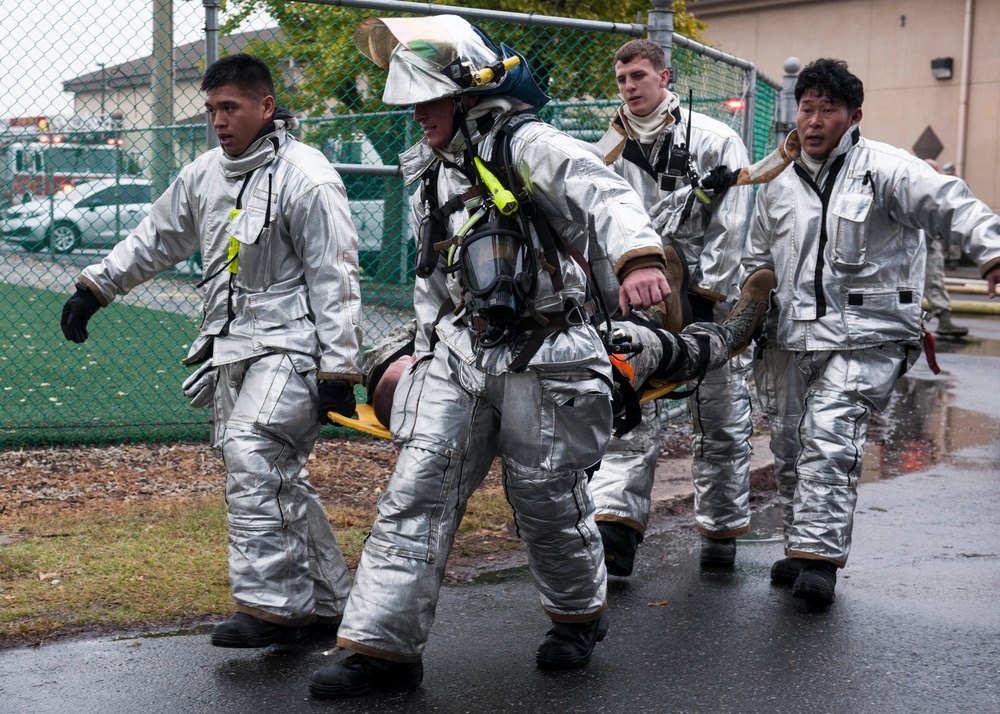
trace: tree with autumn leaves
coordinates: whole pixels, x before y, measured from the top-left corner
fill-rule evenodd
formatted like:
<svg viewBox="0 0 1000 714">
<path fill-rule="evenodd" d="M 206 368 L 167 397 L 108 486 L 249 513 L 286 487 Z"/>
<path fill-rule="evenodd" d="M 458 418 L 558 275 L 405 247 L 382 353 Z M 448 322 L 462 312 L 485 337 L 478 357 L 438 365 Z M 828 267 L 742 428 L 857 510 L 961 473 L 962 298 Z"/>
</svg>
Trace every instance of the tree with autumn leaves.
<svg viewBox="0 0 1000 714">
<path fill-rule="evenodd" d="M 278 33 L 250 44 L 244 50 L 267 60 L 275 73 L 278 104 L 305 118 L 299 137 L 324 151 L 336 161 L 359 164 L 360 158 L 349 154 L 363 145 L 373 147 L 384 164 L 396 164 L 398 154 L 419 138 L 407 110 L 386 106 L 380 101 L 385 75 L 353 46 L 353 30 L 365 17 L 390 13 L 279 0 L 229 0 L 221 34 L 230 34 L 248 18 L 264 10 L 278 23 Z M 476 21 L 487 34 L 524 54 L 537 82 L 554 100 L 611 99 L 618 95 L 611 61 L 615 50 L 629 38 L 619 35 Z M 460 6 L 633 24 L 649 7 L 648 0 L 628 0 L 624 3 L 607 0 L 468 0 Z M 384 198 L 383 235 L 394 245 L 383 245 L 383 250 L 410 251 L 409 242 L 402 239 L 407 213 L 404 189 L 399 179 L 365 176 L 344 176 L 351 198 Z M 673 0 L 675 32 L 701 41 L 704 25 L 687 10 L 688 0 Z M 403 277 L 397 266 L 412 263 L 406 255 L 402 261 L 385 261 L 376 271 L 388 283 Z"/>
<path fill-rule="evenodd" d="M 264 10 L 277 22 L 280 32 L 272 39 L 246 49 L 271 61 L 276 71 L 279 104 L 312 118 L 332 114 L 385 112 L 388 108 L 379 100 L 385 75 L 358 52 L 353 44 L 353 28 L 373 11 L 276 0 L 229 0 L 223 34 L 231 32 L 252 15 Z M 614 49 L 629 38 L 618 35 L 599 37 L 594 33 L 583 33 L 553 28 L 479 22 L 487 34 L 494 35 L 527 56 L 536 79 L 553 98 L 565 100 L 581 97 L 614 97 L 616 92 L 611 61 Z M 630 0 L 624 3 L 603 0 L 469 0 L 461 6 L 616 22 L 635 22 L 637 14 L 649 9 L 648 0 Z M 687 10 L 688 0 L 673 0 L 676 33 L 701 41 L 704 25 Z M 294 81 L 282 82 L 277 60 L 288 58 L 295 64 Z M 386 163 L 393 163 L 398 147 L 391 141 L 376 146 Z M 441 4 L 458 5 L 447 0 Z"/>
</svg>

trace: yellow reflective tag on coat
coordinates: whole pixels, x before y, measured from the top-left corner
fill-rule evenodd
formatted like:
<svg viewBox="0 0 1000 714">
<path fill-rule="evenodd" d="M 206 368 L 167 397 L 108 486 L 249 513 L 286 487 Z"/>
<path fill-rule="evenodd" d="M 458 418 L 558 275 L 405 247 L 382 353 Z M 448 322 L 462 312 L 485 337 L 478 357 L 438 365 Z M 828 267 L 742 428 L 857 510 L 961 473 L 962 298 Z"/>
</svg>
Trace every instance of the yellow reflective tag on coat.
<svg viewBox="0 0 1000 714">
<path fill-rule="evenodd" d="M 230 235 L 229 239 L 227 260 L 228 258 L 228 273 L 237 274 L 238 264 L 239 242 Z M 229 222 L 231 223 L 241 211 L 241 209 L 232 209 L 229 215 Z"/>
</svg>

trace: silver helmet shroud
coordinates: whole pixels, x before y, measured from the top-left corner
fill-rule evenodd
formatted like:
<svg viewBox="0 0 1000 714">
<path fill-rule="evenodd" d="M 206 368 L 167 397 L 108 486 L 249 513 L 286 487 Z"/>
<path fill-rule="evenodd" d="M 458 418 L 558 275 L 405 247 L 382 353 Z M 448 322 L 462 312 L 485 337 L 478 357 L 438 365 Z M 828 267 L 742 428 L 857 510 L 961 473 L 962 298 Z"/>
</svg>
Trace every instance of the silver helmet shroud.
<svg viewBox="0 0 1000 714">
<path fill-rule="evenodd" d="M 359 25 L 354 34 L 354 41 L 359 50 L 381 68 L 388 70 L 383 98 L 385 104 L 401 106 L 420 104 L 445 97 L 455 97 L 467 92 L 486 95 L 499 94 L 513 97 L 538 110 L 550 100 L 533 80 L 525 58 L 503 43 L 498 48 L 483 32 L 464 19 L 453 14 L 417 18 L 368 18 Z M 521 61 L 509 70 L 495 73 L 491 80 L 479 84 L 481 71 L 514 56 Z"/>
</svg>

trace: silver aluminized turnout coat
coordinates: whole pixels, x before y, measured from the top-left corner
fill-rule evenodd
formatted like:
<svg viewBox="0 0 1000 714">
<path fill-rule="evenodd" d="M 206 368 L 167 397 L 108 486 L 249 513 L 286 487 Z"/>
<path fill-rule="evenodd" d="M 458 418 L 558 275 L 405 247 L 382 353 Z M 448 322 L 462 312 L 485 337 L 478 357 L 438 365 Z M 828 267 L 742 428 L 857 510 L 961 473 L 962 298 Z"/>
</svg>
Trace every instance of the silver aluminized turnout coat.
<svg viewBox="0 0 1000 714">
<path fill-rule="evenodd" d="M 1000 219 L 957 178 L 939 174 L 923 161 L 897 148 L 862 138 L 858 127 L 850 128 L 814 179 L 798 162 L 759 189 L 750 236 L 751 249 L 744 262 L 748 275 L 763 269 L 774 270 L 777 283 L 765 331 L 766 345 L 755 367 L 760 398 L 768 416 L 788 556 L 821 559 L 844 565 L 850 552 L 852 526 L 869 412 L 886 408 L 897 378 L 919 354 L 925 251 L 923 231 L 961 245 L 986 273 L 1000 262 Z"/>
<path fill-rule="evenodd" d="M 265 620 L 292 625 L 304 624 L 318 617 L 340 618 L 350 584 L 346 567 L 320 501 L 309 482 L 305 465 L 319 431 L 318 377 L 360 382 L 358 359 L 361 337 L 356 237 L 342 180 L 321 153 L 294 140 L 285 130 L 286 120 L 278 119 L 272 132 L 257 140 L 243 155 L 234 158 L 215 148 L 186 167 L 153 206 L 148 217 L 99 264 L 85 268 L 81 278 L 103 305 L 200 250 L 204 267 L 204 311 L 199 337 L 188 354 L 191 364 L 210 358 L 220 375 L 212 398 L 214 441 L 222 450 L 227 476 L 230 581 L 238 609 Z"/>
<path fill-rule="evenodd" d="M 921 301 L 925 268 L 925 239 L 920 229 L 959 245 L 985 272 L 1000 261 L 997 216 L 972 194 L 964 180 L 938 173 L 906 151 L 861 137 L 856 126 L 847 132 L 813 182 L 797 163 L 760 188 L 751 228 L 749 250 L 744 263 L 747 275 L 761 268 L 773 268 L 777 278 L 774 309 L 770 313 L 767 330 L 768 344 L 784 349 L 809 351 L 851 349 L 893 342 L 918 345 L 921 333 Z"/>
<path fill-rule="evenodd" d="M 661 243 L 650 227 L 648 217 L 629 186 L 613 173 L 603 168 L 590 148 L 542 122 L 527 122 L 518 127 L 511 144 L 513 162 L 524 185 L 536 207 L 545 217 L 551 229 L 583 255 L 588 255 L 591 235 L 597 236 L 612 271 L 619 281 L 634 267 L 663 266 Z M 417 281 L 414 301 L 418 320 L 417 351 L 427 350 L 440 305 L 447 299 L 457 306 L 463 299 L 457 278 L 438 271 L 430 279 Z M 557 293 L 543 268 L 538 270 L 538 290 L 531 304 L 533 311 L 541 313 L 562 312 L 567 301 L 583 304 L 587 298 L 586 278 L 582 269 L 568 253 L 559 251 L 557 268 L 563 277 L 564 288 Z M 470 189 L 469 181 L 458 168 L 446 166 L 425 144 L 420 143 L 400 157 L 406 181 L 411 184 L 429 170 L 438 171 L 437 182 L 439 204 Z M 491 156 L 498 131 L 503 124 L 499 123 L 483 136 L 473 131 L 472 137 L 481 156 Z M 501 371 L 509 360 L 509 351 L 501 349 L 489 352 L 487 369 Z M 457 233 L 469 216 L 468 211 L 460 211 L 450 216 L 449 235 Z M 419 193 L 414 198 L 414 219 L 418 224 L 424 212 Z M 533 226 L 531 231 L 536 250 L 540 250 L 538 237 Z M 512 115 L 506 114 L 498 122 L 512 121 Z"/>
<path fill-rule="evenodd" d="M 594 621 L 605 606 L 606 574 L 585 470 L 600 460 L 612 431 L 610 363 L 595 326 L 569 308 L 586 300 L 584 271 L 562 250 L 556 267 L 564 280 L 561 293 L 554 290 L 549 274 L 539 267 L 538 290 L 532 303 L 536 314 L 552 316 L 569 312 L 569 325 L 548 335 L 522 371 L 511 371 L 510 364 L 534 330 L 528 328 L 510 344 L 479 345 L 467 311 L 452 311 L 464 298 L 456 276 L 437 269 L 428 279 L 418 279 L 414 295 L 417 324 L 415 361 L 399 381 L 392 410 L 391 430 L 402 451 L 365 547 L 337 641 L 348 649 L 398 661 L 419 660 L 429 634 L 449 552 L 467 503 L 497 455 L 502 459 L 505 489 L 546 614 L 558 623 Z M 544 123 L 529 120 L 516 128 L 511 141 L 512 163 L 535 207 L 567 242 L 586 255 L 591 232 L 605 243 L 620 278 L 635 267 L 662 266 L 662 249 L 634 192 L 584 145 Z M 400 157 L 409 183 L 433 171 L 440 205 L 467 192 L 471 183 L 462 170 L 461 135 L 453 143 L 455 163 L 446 164 L 423 142 Z M 480 113 L 491 106 L 492 127 L 483 135 L 473 134 L 480 156 L 489 157 L 499 128 L 513 118 L 503 97 L 482 100 L 476 107 Z M 462 207 L 449 219 L 448 234 L 453 236 L 469 217 Z M 535 250 L 541 247 L 532 227 Z M 476 119 L 468 125 L 476 133 Z"/>
<path fill-rule="evenodd" d="M 205 281 L 201 338 L 188 355 L 195 361 L 207 338 L 216 338 L 214 363 L 246 358 L 270 350 L 287 350 L 317 357 L 321 378 L 359 381 L 357 361 L 360 345 L 360 295 L 357 273 L 357 239 L 341 179 L 319 151 L 300 143 L 280 128 L 258 141 L 239 158 L 228 157 L 221 148 L 209 151 L 184 168 L 152 208 L 148 217 L 98 265 L 85 268 L 81 278 L 105 306 L 150 278 L 201 251 Z M 230 234 L 242 241 L 235 276 L 228 270 Z M 239 207 L 242 212 L 231 222 L 230 212 Z"/>
<path fill-rule="evenodd" d="M 610 132 L 621 133 L 619 143 L 612 149 L 606 136 L 599 145 L 614 171 L 625 178 L 640 195 L 655 227 L 665 239 L 670 239 L 683 249 L 688 264 L 692 292 L 722 303 L 735 299 L 739 292 L 741 261 L 746 245 L 747 222 L 752 209 L 752 188 L 746 187 L 732 188 L 708 210 L 692 197 L 691 181 L 685 175 L 677 179 L 676 186 L 669 190 L 644 167 L 629 157 L 624 141 L 629 135 L 627 120 L 622 120 Z M 674 94 L 672 105 L 674 121 L 648 149 L 651 162 L 656 164 L 656 157 L 669 154 L 673 146 L 687 143 L 688 127 L 690 122 L 690 144 L 687 148 L 697 175 L 702 177 L 718 166 L 741 167 L 749 164 L 748 152 L 738 134 L 723 123 L 698 112 L 692 113 L 679 106 L 679 101 Z M 692 205 L 689 215 L 682 222 L 687 204 Z M 719 308 L 719 319 L 725 316 L 726 310 Z"/>
</svg>

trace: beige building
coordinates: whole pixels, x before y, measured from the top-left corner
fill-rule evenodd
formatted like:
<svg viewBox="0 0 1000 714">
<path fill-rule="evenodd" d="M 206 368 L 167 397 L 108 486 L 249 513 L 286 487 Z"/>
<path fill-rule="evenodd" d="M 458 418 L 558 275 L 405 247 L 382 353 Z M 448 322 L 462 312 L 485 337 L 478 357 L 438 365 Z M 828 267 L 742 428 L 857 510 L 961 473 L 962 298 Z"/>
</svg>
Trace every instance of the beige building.
<svg viewBox="0 0 1000 714">
<path fill-rule="evenodd" d="M 844 59 L 865 85 L 863 135 L 904 148 L 924 158 L 934 158 L 940 163 L 953 162 L 976 194 L 995 210 L 1000 210 L 1000 42 L 1000 0 L 696 0 L 689 9 L 708 25 L 704 37 L 717 48 L 750 61 L 771 77 L 782 78 L 784 61 L 791 56 L 800 58 L 802 65 L 821 57 Z"/>
<path fill-rule="evenodd" d="M 154 117 L 152 113 L 150 83 L 152 73 L 151 58 L 148 56 L 117 65 L 111 65 L 64 82 L 63 91 L 74 93 L 74 111 L 79 115 L 120 114 L 124 128 L 205 122 L 204 100 L 199 88 L 204 69 L 205 42 L 201 40 L 174 48 L 172 69 L 173 85 L 172 117 Z M 219 56 L 239 53 L 253 43 L 282 41 L 284 35 L 276 28 L 219 37 Z M 286 61 L 276 73 L 275 81 L 293 82 L 301 73 L 301 69 Z"/>
</svg>

